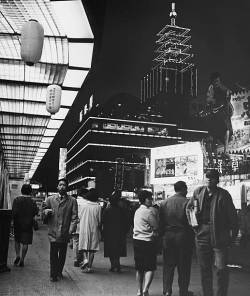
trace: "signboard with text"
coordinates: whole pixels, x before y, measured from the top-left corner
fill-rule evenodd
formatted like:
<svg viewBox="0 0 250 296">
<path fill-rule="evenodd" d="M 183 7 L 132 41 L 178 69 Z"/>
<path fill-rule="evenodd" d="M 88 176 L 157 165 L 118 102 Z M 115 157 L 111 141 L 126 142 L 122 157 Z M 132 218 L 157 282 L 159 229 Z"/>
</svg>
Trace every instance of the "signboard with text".
<svg viewBox="0 0 250 296">
<path fill-rule="evenodd" d="M 203 155 L 201 145 L 199 142 L 189 142 L 189 143 L 159 147 L 151 149 L 151 184 L 173 184 L 180 180 L 184 181 L 188 184 L 198 184 L 203 178 Z"/>
<path fill-rule="evenodd" d="M 231 96 L 231 101 L 230 101 L 233 108 L 233 114 L 231 118 L 233 133 L 232 138 L 229 144 L 229 150 L 241 149 L 245 149 L 250 147 L 250 91 L 246 91 L 241 93 L 235 94 Z"/>
<path fill-rule="evenodd" d="M 155 136 L 169 137 L 177 136 L 177 127 L 174 125 L 169 124 L 157 123 L 143 122 L 145 123 L 126 120 L 120 121 L 118 120 L 98 119 L 98 121 L 93 121 L 90 128 L 94 129 L 101 130 L 109 132 L 117 132 L 126 134 L 136 134 L 140 135 L 145 134 Z"/>
</svg>

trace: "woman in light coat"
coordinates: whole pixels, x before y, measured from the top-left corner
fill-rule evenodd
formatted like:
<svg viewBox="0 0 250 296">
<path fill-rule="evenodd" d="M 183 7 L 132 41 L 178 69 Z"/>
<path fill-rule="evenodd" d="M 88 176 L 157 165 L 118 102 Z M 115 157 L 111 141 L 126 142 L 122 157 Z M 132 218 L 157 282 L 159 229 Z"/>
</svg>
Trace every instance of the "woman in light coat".
<svg viewBox="0 0 250 296">
<path fill-rule="evenodd" d="M 101 216 L 101 207 L 98 202 L 98 198 L 97 191 L 93 188 L 88 191 L 85 197 L 85 201 L 79 213 L 80 224 L 79 237 L 79 247 L 78 245 L 79 251 L 83 249 L 83 256 L 84 260 L 80 268 L 88 273 L 92 272 L 92 266 L 95 252 L 99 250 L 100 246 L 100 240 L 101 234 L 100 236 Z"/>
</svg>

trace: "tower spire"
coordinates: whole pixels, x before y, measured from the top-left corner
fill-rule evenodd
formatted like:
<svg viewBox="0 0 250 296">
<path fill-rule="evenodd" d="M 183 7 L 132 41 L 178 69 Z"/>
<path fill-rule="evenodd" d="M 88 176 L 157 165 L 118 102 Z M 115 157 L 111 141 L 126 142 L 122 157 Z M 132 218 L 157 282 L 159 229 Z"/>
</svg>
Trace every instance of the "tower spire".
<svg viewBox="0 0 250 296">
<path fill-rule="evenodd" d="M 171 4 L 171 8 L 172 10 L 169 15 L 170 15 L 171 21 L 171 25 L 173 26 L 177 25 L 175 23 L 175 20 L 177 16 L 177 14 L 175 10 L 175 4 L 173 1 Z"/>
</svg>

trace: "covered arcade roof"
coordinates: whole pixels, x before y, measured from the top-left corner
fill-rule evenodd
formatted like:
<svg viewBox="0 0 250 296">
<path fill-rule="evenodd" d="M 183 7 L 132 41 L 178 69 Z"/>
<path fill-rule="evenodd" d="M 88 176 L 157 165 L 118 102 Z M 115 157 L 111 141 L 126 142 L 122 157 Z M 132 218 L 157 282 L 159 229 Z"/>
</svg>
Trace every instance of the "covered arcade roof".
<svg viewBox="0 0 250 296">
<path fill-rule="evenodd" d="M 83 83 L 91 67 L 93 44 L 93 35 L 81 0 L 64 1 L 32 0 L 21 1 L 17 0 L 9 0 L 0 2 L 0 122 L 0 144 L 3 154 L 5 164 L 11 178 L 22 178 L 28 173 L 31 178 L 48 149 L 63 122 Z M 22 60 L 20 54 L 20 34 L 23 24 L 31 19 L 35 19 L 43 26 L 45 35 L 42 56 L 39 62 L 33 66 L 27 66 Z M 49 84 L 59 84 L 62 88 L 61 108 L 58 113 L 52 115 L 46 111 L 46 89 Z"/>
</svg>

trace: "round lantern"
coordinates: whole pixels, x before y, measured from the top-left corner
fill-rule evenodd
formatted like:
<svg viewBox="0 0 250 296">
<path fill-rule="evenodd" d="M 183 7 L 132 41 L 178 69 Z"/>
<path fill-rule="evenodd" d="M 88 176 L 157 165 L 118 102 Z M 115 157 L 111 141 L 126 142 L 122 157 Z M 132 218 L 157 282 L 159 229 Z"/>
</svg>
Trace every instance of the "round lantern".
<svg viewBox="0 0 250 296">
<path fill-rule="evenodd" d="M 53 115 L 59 111 L 61 102 L 61 93 L 62 91 L 60 86 L 58 85 L 50 85 L 47 87 L 46 100 L 46 107 L 47 111 Z"/>
<path fill-rule="evenodd" d="M 31 19 L 23 25 L 21 32 L 21 57 L 26 63 L 26 64 L 30 66 L 33 65 L 39 61 L 41 57 L 42 53 L 44 38 L 44 30 L 41 24 L 37 21 L 33 19 Z"/>
</svg>

